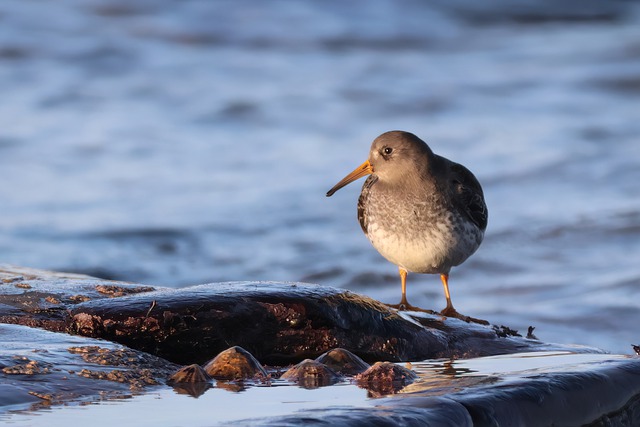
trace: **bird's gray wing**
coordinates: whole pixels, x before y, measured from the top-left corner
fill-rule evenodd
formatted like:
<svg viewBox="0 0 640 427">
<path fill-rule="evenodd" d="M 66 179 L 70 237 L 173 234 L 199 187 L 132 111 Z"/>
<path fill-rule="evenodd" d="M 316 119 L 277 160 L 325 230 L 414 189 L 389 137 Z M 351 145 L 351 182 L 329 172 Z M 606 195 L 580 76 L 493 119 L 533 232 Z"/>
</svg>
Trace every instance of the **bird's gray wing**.
<svg viewBox="0 0 640 427">
<path fill-rule="evenodd" d="M 488 210 L 484 198 L 482 187 L 474 175 L 465 167 L 459 164 L 451 162 L 452 163 L 450 168 L 454 191 L 457 195 L 456 199 L 462 212 L 466 214 L 469 219 L 483 231 L 486 229 L 488 220 Z"/>
</svg>

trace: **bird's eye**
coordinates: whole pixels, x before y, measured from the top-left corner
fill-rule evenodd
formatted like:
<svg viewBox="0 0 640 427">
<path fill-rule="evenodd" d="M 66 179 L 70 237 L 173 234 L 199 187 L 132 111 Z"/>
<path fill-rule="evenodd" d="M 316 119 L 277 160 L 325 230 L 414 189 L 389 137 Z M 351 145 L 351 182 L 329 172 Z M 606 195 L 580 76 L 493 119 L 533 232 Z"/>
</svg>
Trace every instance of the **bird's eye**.
<svg viewBox="0 0 640 427">
<path fill-rule="evenodd" d="M 384 149 L 383 147 L 383 154 L 385 155 L 389 155 L 393 152 L 393 148 L 389 147 L 385 147 Z"/>
</svg>

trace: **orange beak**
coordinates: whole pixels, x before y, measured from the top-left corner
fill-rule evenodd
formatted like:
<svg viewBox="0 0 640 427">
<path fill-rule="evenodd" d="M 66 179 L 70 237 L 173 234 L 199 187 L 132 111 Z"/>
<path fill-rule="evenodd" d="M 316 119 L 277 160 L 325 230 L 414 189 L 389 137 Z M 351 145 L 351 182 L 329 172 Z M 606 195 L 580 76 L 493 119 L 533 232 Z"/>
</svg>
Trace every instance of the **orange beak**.
<svg viewBox="0 0 640 427">
<path fill-rule="evenodd" d="M 345 177 L 326 193 L 326 196 L 329 197 L 333 195 L 337 191 L 343 187 L 356 180 L 362 177 L 373 173 L 373 168 L 368 160 L 361 165 Z"/>
</svg>

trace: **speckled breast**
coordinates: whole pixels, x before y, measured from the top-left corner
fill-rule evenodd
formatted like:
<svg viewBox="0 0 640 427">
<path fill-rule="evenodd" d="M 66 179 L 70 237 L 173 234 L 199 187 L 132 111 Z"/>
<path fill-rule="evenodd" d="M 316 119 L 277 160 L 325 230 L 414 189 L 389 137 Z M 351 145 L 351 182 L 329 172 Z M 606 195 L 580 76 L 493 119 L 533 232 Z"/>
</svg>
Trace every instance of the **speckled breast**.
<svg viewBox="0 0 640 427">
<path fill-rule="evenodd" d="M 483 232 L 471 222 L 455 212 L 445 208 L 446 204 L 440 203 L 433 198 L 427 197 L 423 200 L 409 197 L 392 197 L 385 192 L 370 188 L 362 194 L 359 204 L 359 214 L 360 222 L 368 238 L 381 255 L 391 262 L 412 272 L 423 273 L 448 273 L 451 268 L 460 264 L 476 251 L 483 239 Z"/>
</svg>

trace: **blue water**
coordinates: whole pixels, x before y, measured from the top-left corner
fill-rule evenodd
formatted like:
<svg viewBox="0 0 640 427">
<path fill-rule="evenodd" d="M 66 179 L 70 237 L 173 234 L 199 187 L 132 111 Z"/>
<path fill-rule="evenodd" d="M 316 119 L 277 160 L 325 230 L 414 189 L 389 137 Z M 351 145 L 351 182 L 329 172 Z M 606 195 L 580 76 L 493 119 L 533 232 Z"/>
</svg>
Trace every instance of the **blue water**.
<svg viewBox="0 0 640 427">
<path fill-rule="evenodd" d="M 355 213 L 360 183 L 350 185 L 328 200 L 324 192 L 365 159 L 372 138 L 390 129 L 408 130 L 428 141 L 434 151 L 468 166 L 483 184 L 490 214 L 487 237 L 477 253 L 450 275 L 452 298 L 460 312 L 525 331 L 532 324 L 543 341 L 594 345 L 616 352 L 631 353 L 630 344 L 640 342 L 640 74 L 640 6 L 635 2 L 554 1 L 464 1 L 272 1 L 123 1 L 77 0 L 44 1 L 2 0 L 0 12 L 0 263 L 69 271 L 172 287 L 228 280 L 272 280 L 305 281 L 349 289 L 396 304 L 401 294 L 395 267 L 380 257 L 361 232 Z M 409 275 L 410 303 L 435 310 L 445 307 L 442 289 L 437 276 Z"/>
</svg>

